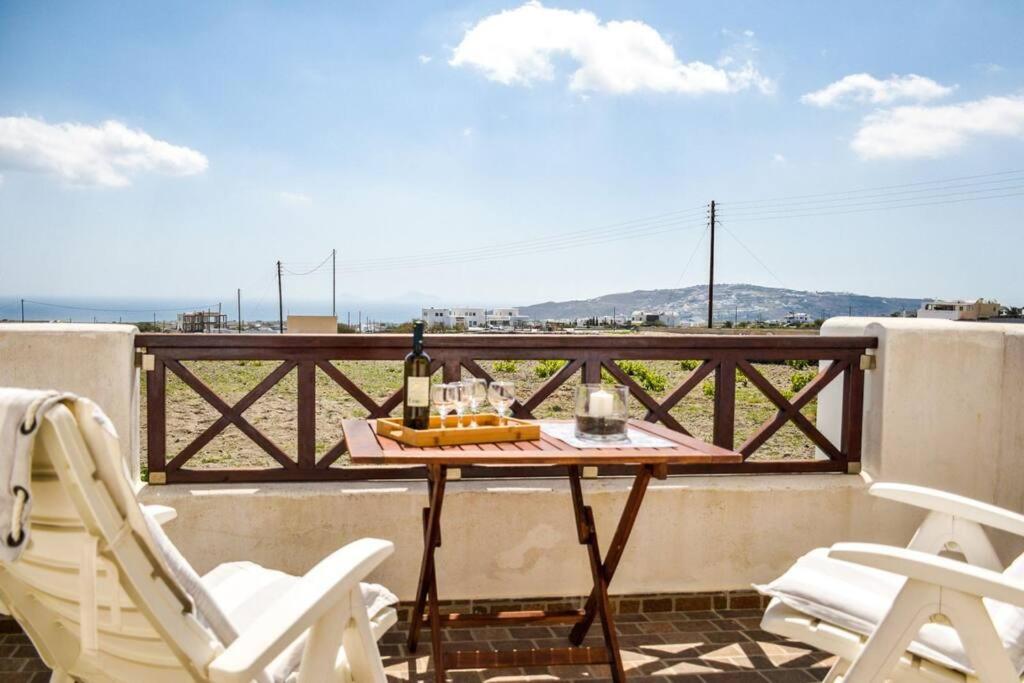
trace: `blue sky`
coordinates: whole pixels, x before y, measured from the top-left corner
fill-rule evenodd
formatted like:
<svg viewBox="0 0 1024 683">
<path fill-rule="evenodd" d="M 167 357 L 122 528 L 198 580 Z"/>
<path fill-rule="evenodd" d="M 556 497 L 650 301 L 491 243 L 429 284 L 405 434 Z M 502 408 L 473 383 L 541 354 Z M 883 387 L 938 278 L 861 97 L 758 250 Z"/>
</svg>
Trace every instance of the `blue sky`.
<svg viewBox="0 0 1024 683">
<path fill-rule="evenodd" d="M 338 248 L 339 293 L 357 299 L 391 299 L 422 291 L 453 303 L 521 304 L 703 282 L 707 272 L 700 209 L 614 239 L 617 229 L 592 239 L 580 231 L 720 202 L 723 225 L 716 262 L 718 280 L 897 296 L 990 297 L 1024 304 L 1019 265 L 1024 248 L 1023 196 L 935 205 L 946 187 L 971 200 L 982 189 L 1024 187 L 1023 174 L 850 195 L 743 205 L 752 200 L 895 186 L 1024 169 L 1024 4 L 1017 2 L 695 3 L 617 2 L 532 4 L 487 1 L 452 3 L 0 3 L 0 297 L 150 296 L 232 301 L 236 286 L 252 297 L 271 288 L 277 258 L 299 273 Z M 284 281 L 288 297 L 327 299 L 331 278 L 324 270 Z M 837 213 L 861 195 L 897 208 L 915 196 L 929 206 Z M 454 253 L 424 264 L 408 258 Z M 821 216 L 796 215 L 817 207 Z"/>
</svg>

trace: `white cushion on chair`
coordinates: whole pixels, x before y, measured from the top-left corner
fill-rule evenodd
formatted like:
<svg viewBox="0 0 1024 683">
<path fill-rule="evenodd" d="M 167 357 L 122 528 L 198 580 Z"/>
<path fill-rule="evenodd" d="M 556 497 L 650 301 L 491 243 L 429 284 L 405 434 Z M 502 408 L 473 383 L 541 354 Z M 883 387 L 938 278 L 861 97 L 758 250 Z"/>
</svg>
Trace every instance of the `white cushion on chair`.
<svg viewBox="0 0 1024 683">
<path fill-rule="evenodd" d="M 778 599 L 791 608 L 815 618 L 868 637 L 888 612 L 905 581 L 903 576 L 827 557 L 828 549 L 819 548 L 802 557 L 783 575 L 768 585 L 755 586 L 760 592 Z M 927 623 L 922 628 L 908 650 L 921 657 L 964 673 L 974 674 L 955 628 L 941 624 Z M 1018 672 L 1024 669 L 1024 609 L 985 598 L 985 604 Z M 1004 576 L 1024 581 L 1024 554 L 1004 572 Z"/>
<path fill-rule="evenodd" d="M 201 578 L 204 588 L 210 592 L 220 609 L 224 611 L 231 624 L 238 632 L 242 632 L 300 579 L 280 571 L 265 568 L 252 562 L 240 561 L 221 564 Z M 303 635 L 279 655 L 267 669 L 275 683 L 283 682 L 294 671 L 301 661 L 305 639 Z M 362 594 L 371 622 L 390 606 L 398 602 L 398 598 L 386 588 L 378 584 L 360 583 Z"/>
</svg>

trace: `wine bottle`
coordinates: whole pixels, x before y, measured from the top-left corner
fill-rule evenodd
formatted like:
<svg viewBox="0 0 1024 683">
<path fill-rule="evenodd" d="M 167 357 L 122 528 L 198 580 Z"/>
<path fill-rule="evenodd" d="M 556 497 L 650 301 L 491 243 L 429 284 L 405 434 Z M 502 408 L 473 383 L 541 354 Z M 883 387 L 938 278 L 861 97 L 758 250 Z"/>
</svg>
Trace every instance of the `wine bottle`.
<svg viewBox="0 0 1024 683">
<path fill-rule="evenodd" d="M 404 366 L 404 395 L 403 426 L 414 429 L 427 429 L 429 424 L 430 409 L 429 405 L 430 385 L 430 369 L 431 359 L 423 350 L 424 321 L 416 320 L 413 326 L 413 350 L 405 357 Z"/>
</svg>

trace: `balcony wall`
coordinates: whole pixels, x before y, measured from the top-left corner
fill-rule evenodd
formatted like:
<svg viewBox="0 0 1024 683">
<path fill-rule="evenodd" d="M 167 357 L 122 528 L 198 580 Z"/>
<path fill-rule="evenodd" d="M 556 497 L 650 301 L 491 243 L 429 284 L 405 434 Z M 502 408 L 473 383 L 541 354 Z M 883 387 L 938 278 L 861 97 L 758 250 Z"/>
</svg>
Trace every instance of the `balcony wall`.
<svg viewBox="0 0 1024 683">
<path fill-rule="evenodd" d="M 878 336 L 877 367 L 866 376 L 863 472 L 859 475 L 816 474 L 689 477 L 653 483 L 612 590 L 616 593 L 678 592 L 742 588 L 772 578 L 808 549 L 842 540 L 905 541 L 921 514 L 870 498 L 865 491 L 873 478 L 918 483 L 955 491 L 1021 511 L 1024 504 L 1024 329 L 1010 325 L 914 320 L 844 318 L 828 321 L 822 334 Z M 146 487 L 143 500 L 176 506 L 180 518 L 167 527 L 173 539 L 201 572 L 227 560 L 247 559 L 291 572 L 303 572 L 335 547 L 365 535 L 394 539 L 399 550 L 377 576 L 407 599 L 412 593 L 421 551 L 420 510 L 427 497 L 422 483 L 338 483 Z M 590 586 L 585 554 L 576 544 L 568 490 L 561 481 L 536 480 L 515 482 L 453 482 L 449 486 L 442 529 L 440 588 L 444 598 L 566 596 L 582 594 Z M 128 441 L 136 442 L 138 395 L 129 332 L 107 326 L 15 326 L 0 326 L 0 383 L 52 386 L 91 396 L 107 409 Z M 586 481 L 585 492 L 594 508 L 604 548 L 628 493 L 629 479 Z M 837 430 L 838 391 L 826 390 L 818 409 L 823 430 Z M 1019 549 L 1003 538 L 1000 547 L 1008 557 Z"/>
<path fill-rule="evenodd" d="M 121 436 L 121 453 L 134 476 L 139 477 L 139 377 L 134 365 L 134 337 L 138 330 L 133 325 L 91 324 L 0 323 L 0 386 L 10 386 L 67 391 L 93 399 L 107 413 Z"/>
</svg>

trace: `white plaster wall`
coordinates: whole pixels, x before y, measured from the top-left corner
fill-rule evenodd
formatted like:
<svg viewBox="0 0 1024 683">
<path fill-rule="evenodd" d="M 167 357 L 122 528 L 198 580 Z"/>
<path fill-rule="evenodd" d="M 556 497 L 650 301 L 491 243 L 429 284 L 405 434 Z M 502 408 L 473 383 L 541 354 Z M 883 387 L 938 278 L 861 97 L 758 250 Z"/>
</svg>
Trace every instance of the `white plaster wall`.
<svg viewBox="0 0 1024 683">
<path fill-rule="evenodd" d="M 616 594 L 697 591 L 748 588 L 751 582 L 773 579 L 805 551 L 843 539 L 905 541 L 918 518 L 879 529 L 862 477 L 843 475 L 695 477 L 652 482 L 612 590 Z M 422 549 L 421 511 L 427 496 L 424 484 L 283 484 L 252 486 L 147 487 L 144 500 L 177 507 L 180 517 L 165 529 L 201 573 L 228 560 L 247 559 L 292 573 L 302 573 L 335 548 L 364 535 L 394 540 L 398 551 L 374 576 L 407 600 L 413 596 Z M 563 481 L 528 480 L 513 482 L 450 481 L 442 518 L 442 548 L 438 551 L 441 598 L 576 596 L 589 591 L 590 581 L 586 553 L 576 540 L 569 490 Z M 594 509 L 602 548 L 606 550 L 632 482 L 628 479 L 584 481 L 584 496 Z"/>
<path fill-rule="evenodd" d="M 113 422 L 121 438 L 122 455 L 137 480 L 139 472 L 139 378 L 134 363 L 134 338 L 138 331 L 133 325 L 46 323 L 0 323 L 0 386 L 9 386 L 67 391 L 89 398 L 100 405 Z"/>
</svg>

